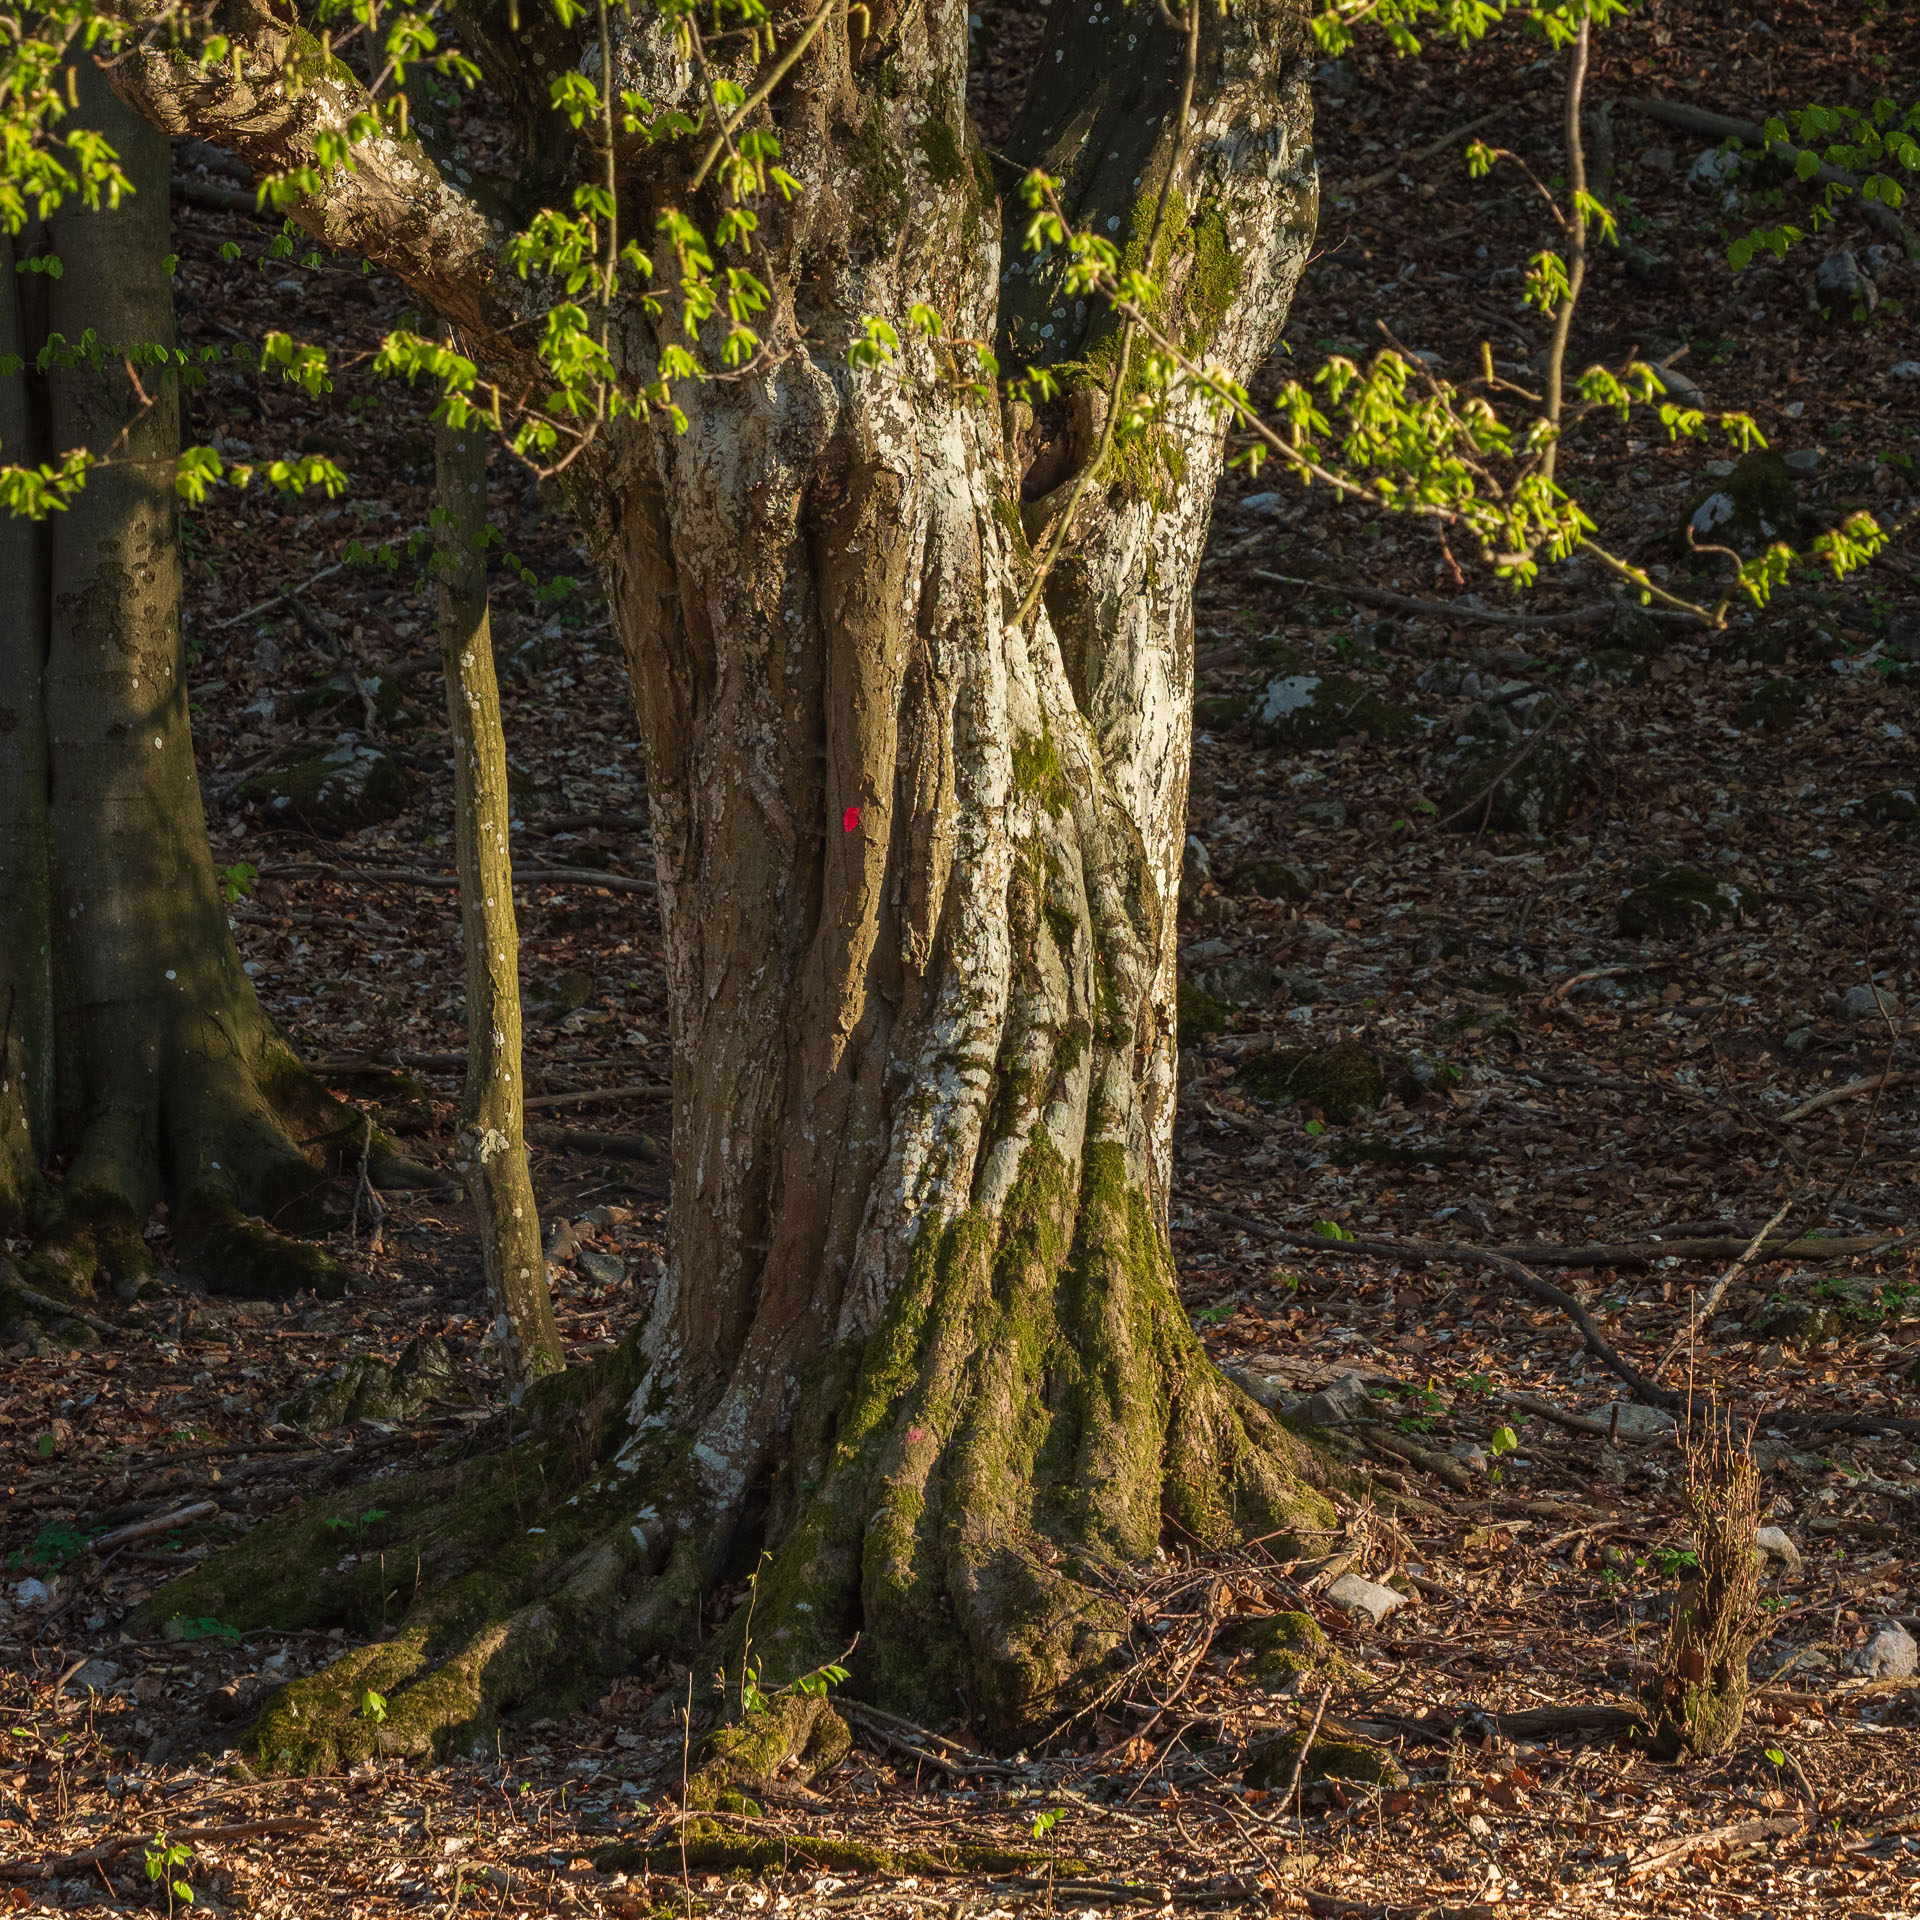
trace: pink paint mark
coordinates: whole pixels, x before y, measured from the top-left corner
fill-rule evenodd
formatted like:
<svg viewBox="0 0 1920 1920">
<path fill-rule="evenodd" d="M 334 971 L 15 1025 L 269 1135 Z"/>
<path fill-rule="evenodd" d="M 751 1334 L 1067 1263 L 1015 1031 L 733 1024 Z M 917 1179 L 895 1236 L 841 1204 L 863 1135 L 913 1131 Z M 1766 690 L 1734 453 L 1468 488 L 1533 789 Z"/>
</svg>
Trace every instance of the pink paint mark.
<svg viewBox="0 0 1920 1920">
<path fill-rule="evenodd" d="M 859 825 L 862 810 L 856 805 L 847 807 L 843 816 L 843 829 L 848 833 L 855 832 Z"/>
</svg>

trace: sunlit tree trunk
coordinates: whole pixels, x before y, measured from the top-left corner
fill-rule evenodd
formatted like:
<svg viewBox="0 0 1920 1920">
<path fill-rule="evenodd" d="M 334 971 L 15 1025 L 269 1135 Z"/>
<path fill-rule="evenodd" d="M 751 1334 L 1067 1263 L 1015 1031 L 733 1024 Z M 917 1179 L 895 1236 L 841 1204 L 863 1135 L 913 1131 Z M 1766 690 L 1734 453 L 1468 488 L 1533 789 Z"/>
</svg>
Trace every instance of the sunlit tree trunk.
<svg viewBox="0 0 1920 1920">
<path fill-rule="evenodd" d="M 506 752 L 491 636 L 485 561 L 487 440 L 483 422 L 456 428 L 441 423 L 436 430 L 438 501 L 441 512 L 437 557 L 440 641 L 454 769 L 455 840 L 466 970 L 467 1069 L 458 1130 L 458 1164 L 474 1207 L 492 1319 L 490 1336 L 516 1399 L 528 1380 L 562 1366 L 525 1143 L 518 935 L 512 892 Z"/>
</svg>

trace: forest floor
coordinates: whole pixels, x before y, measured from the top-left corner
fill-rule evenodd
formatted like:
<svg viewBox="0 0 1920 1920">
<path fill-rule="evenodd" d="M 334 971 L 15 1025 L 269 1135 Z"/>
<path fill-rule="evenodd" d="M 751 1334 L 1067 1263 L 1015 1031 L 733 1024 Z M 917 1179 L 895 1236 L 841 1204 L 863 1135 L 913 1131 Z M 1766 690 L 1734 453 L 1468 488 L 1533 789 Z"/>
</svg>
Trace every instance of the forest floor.
<svg viewBox="0 0 1920 1920">
<path fill-rule="evenodd" d="M 516 1911 L 865 1913 L 1920 1914 L 1920 1696 L 1853 1669 L 1884 1620 L 1920 1628 L 1920 1273 L 1906 1241 L 1920 1162 L 1914 740 L 1920 717 L 1920 584 L 1911 542 L 1844 588 L 1799 573 L 1769 612 L 1708 636 L 1636 622 L 1521 628 L 1377 601 L 1461 595 L 1437 544 L 1300 498 L 1271 473 L 1228 480 L 1200 590 L 1176 1241 L 1184 1293 L 1211 1348 L 1270 1398 L 1345 1393 L 1345 1445 L 1371 1478 L 1343 1503 L 1352 1566 L 1398 1596 L 1380 1625 L 1333 1604 L 1323 1569 L 1174 1558 L 1148 1598 L 1166 1653 L 1100 1716 L 1032 1754 L 982 1759 L 958 1722 L 937 1739 L 859 1720 L 850 1764 L 739 1825 L 767 1843 L 760 1875 L 712 1873 L 674 1824 L 687 1670 L 651 1669 L 569 1719 L 512 1727 L 483 1758 L 293 1782 L 238 1777 L 226 1756 L 262 1687 L 331 1659 L 340 1635 L 230 1632 L 209 1620 L 141 1640 L 120 1622 L 171 1571 L 287 1505 L 395 1470 L 482 1416 L 494 1392 L 464 1201 L 403 1194 L 336 1247 L 357 1275 L 350 1299 L 266 1307 L 211 1298 L 171 1265 L 99 1336 L 15 1346 L 0 1407 L 0 1894 L 17 1912 L 163 1910 L 152 1838 L 180 1842 L 196 1910 L 282 1916 Z M 262 256 L 272 226 L 217 204 L 229 180 L 182 154 L 176 196 L 183 334 L 211 345 L 299 317 L 342 369 L 325 398 L 224 371 L 196 398 L 193 431 L 268 455 L 332 451 L 355 481 L 338 505 L 252 494 L 188 517 L 193 696 L 209 818 L 248 971 L 304 1053 L 430 1160 L 445 1143 L 459 1070 L 461 977 L 430 585 L 410 542 L 431 505 L 427 400 L 376 385 L 365 358 L 403 301 L 356 265 Z M 497 627 L 528 882 L 521 897 L 540 1190 L 564 1335 L 577 1356 L 616 1339 L 661 1248 L 668 1055 L 640 762 L 620 658 L 566 523 L 502 467 L 496 517 L 533 581 L 499 580 Z M 1653 6 L 1600 44 L 1591 99 L 1612 102 L 1617 197 L 1658 266 L 1598 269 L 1575 359 L 1659 355 L 1787 452 L 1806 530 L 1861 502 L 1896 517 L 1915 497 L 1914 270 L 1876 256 L 1881 304 L 1869 325 L 1822 322 L 1806 289 L 1822 253 L 1878 241 L 1855 217 L 1760 274 L 1731 275 L 1725 244 L 1760 215 L 1688 180 L 1709 142 L 1635 113 L 1639 95 L 1750 117 L 1920 71 L 1920 28 L 1861 0 Z M 1517 269 L 1549 238 L 1529 189 L 1417 151 L 1465 122 L 1558 172 L 1559 66 L 1516 37 L 1469 57 L 1347 61 L 1321 71 L 1322 240 L 1286 337 L 1296 365 L 1393 335 L 1466 378 L 1486 337 L 1516 385 L 1537 377 L 1547 328 L 1517 303 Z M 1690 1542 L 1686 1460 L 1671 1434 L 1579 1433 L 1515 1401 L 1608 1419 L 1621 1390 L 1561 1313 L 1445 1247 L 1500 1248 L 1575 1291 L 1635 1365 L 1712 1392 L 1753 1438 L 1762 1512 L 1798 1555 L 1769 1565 L 1748 1727 L 1719 1760 L 1666 1766 L 1570 1709 L 1622 1706 L 1650 1671 Z M 1589 426 L 1568 454 L 1605 537 L 1687 586 L 1676 535 L 1723 449 Z M 1319 1689 L 1272 1691 L 1214 1639 L 1226 1617 L 1307 1610 L 1348 1662 L 1318 1735 L 1387 1751 L 1383 1783 L 1310 1779 L 1296 1802 L 1262 1749 L 1313 1719 Z M 456 1390 L 426 1411 L 304 1431 L 290 1402 L 334 1373 L 432 1334 L 447 1343 Z M 276 759 L 348 746 L 386 755 L 408 789 L 365 826 L 297 832 L 271 798 Z M 1547 809 L 1537 838 L 1456 797 L 1475 760 Z M 1778 1209 L 1792 1246 L 1751 1263 L 1704 1315 L 1705 1290 Z M 1605 584 L 1562 568 L 1539 604 L 1578 614 Z M 1031 44 L 1031 15 L 982 7 L 1007 48 Z M 1345 1238 L 1417 1242 L 1440 1259 L 1358 1253 Z M 353 541 L 390 547 L 391 568 L 342 565 Z M 179 1518 L 115 1546 L 99 1534 Z"/>
</svg>

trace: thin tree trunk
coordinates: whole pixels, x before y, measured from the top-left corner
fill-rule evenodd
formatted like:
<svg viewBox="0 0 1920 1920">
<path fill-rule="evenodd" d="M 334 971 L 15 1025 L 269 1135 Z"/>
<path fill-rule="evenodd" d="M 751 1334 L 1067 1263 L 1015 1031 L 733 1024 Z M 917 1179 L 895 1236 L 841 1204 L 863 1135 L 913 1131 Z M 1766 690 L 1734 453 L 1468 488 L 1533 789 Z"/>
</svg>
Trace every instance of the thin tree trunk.
<svg viewBox="0 0 1920 1920">
<path fill-rule="evenodd" d="M 466 968 L 467 1067 L 459 1127 L 459 1163 L 476 1213 L 495 1344 L 516 1402 L 528 1381 L 565 1364 L 552 1307 L 525 1142 L 518 946 L 509 845 L 510 803 L 500 701 L 492 649 L 485 561 L 487 438 L 479 422 L 456 429 L 442 422 L 436 429 L 438 503 L 443 517 L 438 545 L 440 641 L 455 772 L 455 838 Z"/>
</svg>

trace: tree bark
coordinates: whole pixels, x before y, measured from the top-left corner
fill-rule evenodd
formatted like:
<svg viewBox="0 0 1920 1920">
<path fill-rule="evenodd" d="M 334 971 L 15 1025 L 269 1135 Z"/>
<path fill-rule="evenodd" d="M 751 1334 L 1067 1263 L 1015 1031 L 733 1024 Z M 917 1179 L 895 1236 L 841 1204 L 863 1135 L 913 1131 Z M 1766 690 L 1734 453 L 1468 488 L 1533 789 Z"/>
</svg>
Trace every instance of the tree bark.
<svg viewBox="0 0 1920 1920">
<path fill-rule="evenodd" d="M 283 1239 L 278 1228 L 324 1224 L 324 1165 L 357 1134 L 352 1116 L 306 1076 L 264 1013 L 238 961 L 214 874 L 193 760 L 184 684 L 174 467 L 180 437 L 177 375 L 139 361 L 142 347 L 172 347 L 166 142 L 119 103 L 90 62 L 76 68 L 83 121 L 110 138 L 137 190 L 116 207 L 63 206 L 27 245 L 58 255 L 60 276 L 7 273 L 0 295 L 6 350 L 23 354 L 29 370 L 0 380 L 0 444 L 38 459 L 81 444 L 107 456 L 70 508 L 39 527 L 13 521 L 0 530 L 11 604 L 0 626 L 0 945 L 4 1159 L 0 1207 L 37 1242 L 27 1270 L 39 1291 L 85 1298 L 103 1281 L 129 1294 L 152 1264 L 143 1230 L 157 1201 L 167 1201 L 176 1247 L 215 1291 L 341 1290 L 343 1271 L 318 1248 Z M 96 356 L 57 346 L 44 375 L 32 369 L 44 341 L 80 342 L 90 329 L 101 345 Z M 65 1169 L 51 1185 L 41 1175 L 51 1160 Z"/>
<path fill-rule="evenodd" d="M 528 1380 L 563 1367 L 525 1145 L 518 935 L 514 909 L 508 826 L 511 813 L 500 700 L 492 649 L 485 561 L 487 446 L 481 422 L 454 428 L 442 422 L 436 427 L 440 644 L 455 775 L 455 839 L 466 969 L 467 1066 L 459 1125 L 459 1162 L 475 1212 L 492 1320 L 491 1338 L 517 1401 Z"/>
<path fill-rule="evenodd" d="M 1176 1069 L 1174 977 L 1192 690 L 1191 590 L 1222 458 L 1221 422 L 1184 390 L 1109 447 L 1101 428 L 1151 397 L 1110 316 L 1061 295 L 1062 261 L 1024 254 L 1025 214 L 963 120 L 966 7 L 927 0 L 829 16 L 775 99 L 785 159 L 805 192 L 762 209 L 750 265 L 772 294 L 754 367 L 677 391 L 687 425 L 610 423 L 567 471 L 632 673 L 646 751 L 674 1047 L 674 1182 L 666 1274 L 620 1354 L 527 1396 L 534 1446 L 382 1494 L 382 1541 L 411 1541 L 426 1575 L 403 1635 L 289 1691 L 254 1729 L 254 1751 L 286 1766 L 465 1742 L 513 1704 L 566 1693 L 586 1652 L 612 1668 L 694 1636 L 704 1595 L 770 1550 L 752 1628 L 764 1686 L 805 1673 L 861 1635 L 855 1685 L 920 1719 L 970 1709 L 1003 1734 L 1044 1727 L 1127 1654 L 1127 1588 L 1165 1543 L 1315 1537 L 1334 1523 L 1315 1458 L 1210 1366 L 1176 1298 L 1167 1232 Z M 1069 218 L 1116 237 L 1162 281 L 1162 316 L 1195 354 L 1244 379 L 1275 343 L 1315 221 L 1304 15 L 1298 0 L 1255 0 L 1180 32 L 1142 9 L 1086 19 L 1055 6 L 1014 155 L 1060 176 Z M 388 1600 L 368 1573 L 323 1571 L 323 1539 L 305 1518 L 157 1600 L 237 1622 L 368 1618 Z M 283 164 L 334 106 L 301 99 L 259 129 L 243 102 L 184 97 L 148 69 L 147 107 Z M 517 364 L 505 277 L 489 268 L 443 305 L 488 371 Z M 1061 393 L 1030 408 L 977 388 L 970 352 L 912 335 L 911 307 L 936 307 L 946 342 L 993 341 L 1007 369 L 1045 365 Z M 623 234 L 684 200 L 691 156 L 620 152 Z M 633 24 L 614 64 L 646 73 L 653 108 L 695 104 L 693 78 Z M 615 313 L 615 348 L 637 378 L 661 346 L 655 322 L 631 305 Z M 891 321 L 906 342 L 894 367 L 848 366 L 869 315 Z M 519 1487 L 529 1472 L 569 1491 L 527 1539 Z M 384 256 L 431 297 L 445 279 L 405 235 Z M 390 1700 L 378 1731 L 350 1715 L 366 1685 Z M 348 216 L 338 201 L 305 214 L 317 230 Z M 1035 597 L 1036 552 L 1060 554 Z"/>
</svg>

